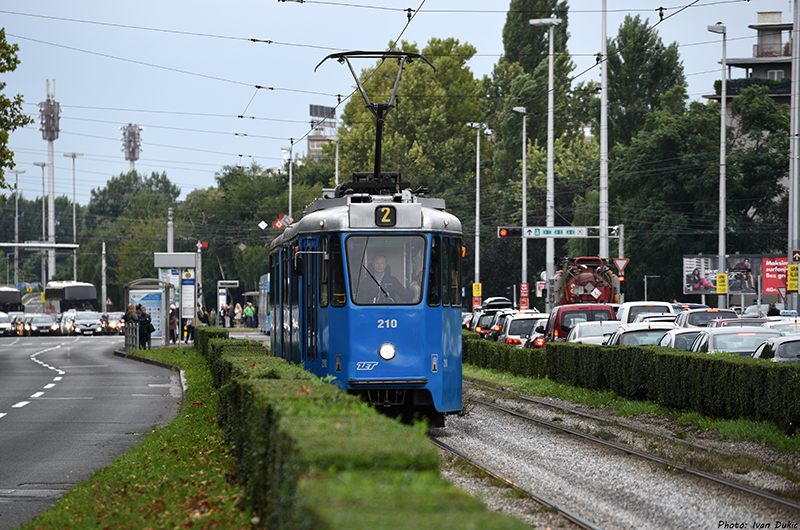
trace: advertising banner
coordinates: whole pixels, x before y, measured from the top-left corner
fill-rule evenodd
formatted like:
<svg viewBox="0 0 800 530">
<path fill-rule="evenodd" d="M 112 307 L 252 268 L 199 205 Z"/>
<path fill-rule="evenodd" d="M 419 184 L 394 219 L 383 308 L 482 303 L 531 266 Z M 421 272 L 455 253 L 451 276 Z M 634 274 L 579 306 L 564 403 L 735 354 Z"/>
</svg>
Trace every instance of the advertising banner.
<svg viewBox="0 0 800 530">
<path fill-rule="evenodd" d="M 162 338 L 162 332 L 165 328 L 164 316 L 162 313 L 162 300 L 163 294 L 161 290 L 130 290 L 130 296 L 129 303 L 135 306 L 141 304 L 145 312 L 150 315 L 155 330 L 151 335 L 152 338 Z"/>
<path fill-rule="evenodd" d="M 781 257 L 766 257 L 762 258 L 763 281 L 763 294 L 779 294 L 778 287 L 786 287 L 788 259 L 785 255 Z"/>
</svg>

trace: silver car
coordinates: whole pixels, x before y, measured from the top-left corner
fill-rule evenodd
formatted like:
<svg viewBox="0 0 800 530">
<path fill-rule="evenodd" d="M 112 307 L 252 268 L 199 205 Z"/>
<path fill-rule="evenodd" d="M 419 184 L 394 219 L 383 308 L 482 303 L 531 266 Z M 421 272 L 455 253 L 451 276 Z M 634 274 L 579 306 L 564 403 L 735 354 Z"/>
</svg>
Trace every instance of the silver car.
<svg viewBox="0 0 800 530">
<path fill-rule="evenodd" d="M 88 311 L 84 312 L 76 312 L 73 321 L 73 333 L 81 335 L 101 335 L 103 330 L 103 326 L 100 314 L 93 311 Z"/>
</svg>

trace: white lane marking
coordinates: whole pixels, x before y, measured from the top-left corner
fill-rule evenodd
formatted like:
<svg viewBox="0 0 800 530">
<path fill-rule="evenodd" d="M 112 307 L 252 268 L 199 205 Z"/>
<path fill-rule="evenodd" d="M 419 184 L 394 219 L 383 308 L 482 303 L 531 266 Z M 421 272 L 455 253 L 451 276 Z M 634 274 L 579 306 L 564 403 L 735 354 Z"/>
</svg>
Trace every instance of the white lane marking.
<svg viewBox="0 0 800 530">
<path fill-rule="evenodd" d="M 8 414 L 6 413 L 0 413 L 0 418 L 4 417 L 4 416 Z"/>
<path fill-rule="evenodd" d="M 55 383 L 49 383 L 42 388 L 47 389 L 48 389 L 52 388 L 56 386 Z"/>
<path fill-rule="evenodd" d="M 59 376 L 57 377 L 56 377 L 52 380 L 55 381 L 61 381 L 62 379 L 63 378 Z"/>
<path fill-rule="evenodd" d="M 30 398 L 33 399 L 41 397 L 45 393 L 40 391 L 41 392 L 37 392 L 31 395 Z"/>
<path fill-rule="evenodd" d="M 21 401 L 23 402 L 14 403 L 16 404 L 12 405 L 12 408 L 20 408 L 30 403 L 27 401 Z"/>
</svg>

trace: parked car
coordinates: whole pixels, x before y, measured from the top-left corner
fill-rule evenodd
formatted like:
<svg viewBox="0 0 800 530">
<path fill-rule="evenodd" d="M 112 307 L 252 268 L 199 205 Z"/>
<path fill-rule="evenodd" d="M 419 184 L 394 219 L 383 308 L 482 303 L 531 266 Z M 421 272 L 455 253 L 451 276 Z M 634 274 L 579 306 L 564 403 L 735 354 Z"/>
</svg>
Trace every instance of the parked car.
<svg viewBox="0 0 800 530">
<path fill-rule="evenodd" d="M 604 321 L 617 320 L 614 308 L 606 304 L 568 304 L 554 307 L 545 323 L 537 324 L 536 331 L 544 335 L 544 341 L 548 342 L 559 341 L 565 341 L 572 327 L 581 322 L 596 321 Z"/>
<path fill-rule="evenodd" d="M 0 312 L 0 335 L 5 336 L 9 336 L 12 334 L 11 329 L 11 322 L 8 314 L 4 312 Z"/>
<path fill-rule="evenodd" d="M 708 308 L 706 309 L 694 309 L 681 312 L 677 317 L 675 321 L 676 326 L 685 328 L 690 327 L 706 327 L 711 320 L 720 318 L 731 319 L 738 319 L 737 315 L 733 310 L 725 309 L 716 309 Z"/>
<path fill-rule="evenodd" d="M 686 311 L 692 309 L 706 309 L 710 307 L 704 304 L 694 303 L 673 303 L 672 305 L 676 312 Z"/>
<path fill-rule="evenodd" d="M 622 323 L 616 319 L 609 321 L 583 322 L 577 324 L 572 328 L 567 336 L 566 341 L 583 344 L 604 344 L 610 335 L 613 334 Z"/>
<path fill-rule="evenodd" d="M 762 327 L 778 330 L 783 336 L 800 335 L 800 322 L 796 319 L 782 319 L 780 320 L 771 320 L 762 324 Z"/>
<path fill-rule="evenodd" d="M 74 334 L 93 335 L 98 335 L 102 334 L 103 330 L 100 314 L 94 311 L 79 311 L 81 312 L 76 312 L 73 320 Z"/>
<path fill-rule="evenodd" d="M 673 323 L 665 322 L 645 322 L 639 323 L 621 324 L 616 331 L 611 334 L 606 343 L 608 345 L 653 345 L 657 344 L 666 332 L 676 327 Z"/>
<path fill-rule="evenodd" d="M 617 311 L 617 319 L 624 323 L 622 324 L 632 323 L 639 313 L 678 313 L 671 303 L 655 301 L 650 302 L 644 301 L 636 301 L 622 303 Z"/>
<path fill-rule="evenodd" d="M 773 337 L 781 336 L 779 331 L 761 327 L 741 328 L 702 328 L 695 338 L 689 350 L 693 352 L 712 353 L 728 352 L 745 356 L 750 356 L 761 343 Z"/>
<path fill-rule="evenodd" d="M 776 362 L 796 362 L 800 361 L 800 336 L 786 336 L 776 337 L 768 339 L 757 347 L 752 356 L 759 359 L 767 359 Z"/>
<path fill-rule="evenodd" d="M 688 351 L 695 337 L 701 330 L 701 328 L 677 328 L 667 331 L 657 344 L 661 346 L 669 347 Z"/>
<path fill-rule="evenodd" d="M 498 337 L 498 341 L 521 348 L 524 347 L 530 332 L 535 328 L 537 324 L 545 321 L 548 317 L 547 313 L 529 312 L 509 314 L 504 320 L 503 325 Z"/>
</svg>

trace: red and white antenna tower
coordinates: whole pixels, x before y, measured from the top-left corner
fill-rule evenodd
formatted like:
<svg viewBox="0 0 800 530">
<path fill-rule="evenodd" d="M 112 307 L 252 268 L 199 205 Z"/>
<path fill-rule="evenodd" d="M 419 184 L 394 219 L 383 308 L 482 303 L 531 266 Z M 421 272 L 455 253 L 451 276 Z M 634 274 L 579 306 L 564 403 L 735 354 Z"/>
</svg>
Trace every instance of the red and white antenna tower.
<svg viewBox="0 0 800 530">
<path fill-rule="evenodd" d="M 53 80 L 53 90 L 51 95 L 50 86 L 50 80 L 47 80 L 47 100 L 39 103 L 40 113 L 40 127 L 43 137 L 48 143 L 49 186 L 48 201 L 48 242 L 56 243 L 55 228 L 54 164 L 54 140 L 58 139 L 60 129 L 59 125 L 60 115 L 60 104 L 55 101 L 55 80 Z M 55 249 L 48 250 L 48 263 L 47 280 L 51 279 L 55 275 L 56 259 Z"/>
<path fill-rule="evenodd" d="M 123 137 L 121 138 L 123 145 L 122 149 L 125 153 L 125 159 L 130 161 L 130 170 L 135 171 L 135 161 L 139 159 L 139 155 L 141 150 L 141 145 L 142 141 L 140 133 L 144 128 L 134 124 L 129 124 L 120 128 L 123 132 Z"/>
</svg>

